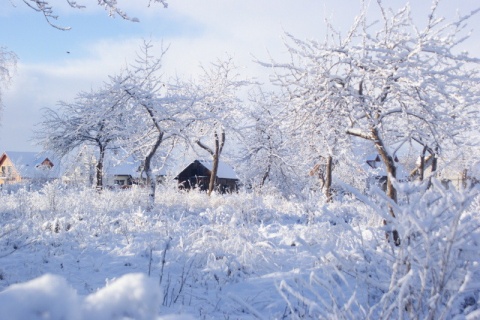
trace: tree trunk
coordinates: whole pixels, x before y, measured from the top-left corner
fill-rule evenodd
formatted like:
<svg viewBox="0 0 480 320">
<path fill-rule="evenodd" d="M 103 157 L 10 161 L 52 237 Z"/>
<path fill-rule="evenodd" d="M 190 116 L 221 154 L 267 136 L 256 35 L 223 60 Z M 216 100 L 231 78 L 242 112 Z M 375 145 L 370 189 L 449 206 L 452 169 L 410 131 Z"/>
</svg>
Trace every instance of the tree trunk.
<svg viewBox="0 0 480 320">
<path fill-rule="evenodd" d="M 392 178 L 396 178 L 396 169 L 393 158 L 389 156 L 382 141 L 379 136 L 378 131 L 375 127 L 370 128 L 370 134 L 359 133 L 354 131 L 347 130 L 347 133 L 368 140 L 373 141 L 376 149 L 379 154 L 386 169 L 387 173 L 387 186 L 386 195 L 390 198 L 395 202 L 397 202 L 397 196 L 396 191 L 392 183 Z M 393 235 L 393 239 L 396 246 L 399 246 L 401 243 L 399 235 L 397 230 L 393 230 L 391 233 Z M 392 217 L 395 217 L 395 214 L 391 206 L 388 211 Z M 387 232 L 386 236 L 388 241 L 390 239 L 390 232 Z M 385 219 L 382 223 L 386 226 L 387 222 Z"/>
<path fill-rule="evenodd" d="M 97 190 L 102 190 L 103 188 L 103 166 L 105 154 L 105 147 L 102 145 L 99 146 L 100 155 L 99 153 L 99 158 L 97 162 L 96 169 L 96 186 Z"/>
<path fill-rule="evenodd" d="M 390 198 L 396 203 L 397 201 L 397 194 L 396 190 L 393 185 L 392 180 L 396 178 L 396 167 L 392 156 L 390 156 L 386 150 L 385 146 L 382 139 L 380 137 L 376 128 L 372 128 L 371 131 L 372 137 L 376 148 L 385 166 L 387 174 L 387 186 L 386 195 Z M 394 244 L 398 247 L 401 243 L 400 237 L 398 231 L 394 229 L 391 233 L 392 235 Z M 391 216 L 395 218 L 395 214 L 392 207 L 389 207 L 389 212 Z M 390 238 L 390 234 L 388 231 L 386 235 L 388 241 Z M 383 222 L 385 226 L 388 222 L 384 220 Z"/>
<path fill-rule="evenodd" d="M 432 174 L 430 175 L 434 176 L 433 175 L 437 170 L 437 158 L 436 153 L 434 154 L 432 154 L 432 159 L 431 170 Z"/>
<path fill-rule="evenodd" d="M 333 165 L 332 156 L 329 155 L 326 160 L 325 183 L 324 187 L 326 199 L 327 203 L 332 201 L 332 192 L 331 188 L 332 182 L 332 177 Z"/>
<path fill-rule="evenodd" d="M 379 154 L 386 169 L 387 175 L 387 186 L 386 195 L 390 198 L 395 202 L 397 202 L 397 193 L 392 183 L 392 179 L 396 179 L 396 167 L 394 163 L 393 157 L 389 155 L 385 148 L 384 144 L 379 135 L 377 129 L 373 128 L 371 131 L 372 136 L 376 149 Z M 391 211 L 391 215 L 395 218 L 393 211 Z"/>
<path fill-rule="evenodd" d="M 163 132 L 160 132 L 155 143 L 150 151 L 145 158 L 144 169 L 147 179 L 147 185 L 149 186 L 148 203 L 147 208 L 147 212 L 151 212 L 153 210 L 155 203 L 156 182 L 156 178 L 152 171 L 151 165 L 151 161 L 157 150 L 161 144 L 163 140 Z"/>
<path fill-rule="evenodd" d="M 216 180 L 217 178 L 218 167 L 219 159 L 219 154 L 218 141 L 216 141 L 216 144 L 215 153 L 213 157 L 213 164 L 210 178 L 208 192 L 208 196 L 210 196 L 214 189 Z"/>
<path fill-rule="evenodd" d="M 428 188 L 430 188 L 431 184 L 431 178 L 436 174 L 437 168 L 437 155 L 438 147 L 437 149 L 436 147 L 435 152 L 432 150 L 430 151 L 432 160 L 431 161 L 431 170 L 430 177 L 428 183 Z"/>
<path fill-rule="evenodd" d="M 269 163 L 260 183 L 260 187 L 263 187 L 270 174 L 271 168 L 271 163 Z"/>
<path fill-rule="evenodd" d="M 222 128 L 221 131 L 221 136 L 219 136 L 217 131 L 216 130 L 214 135 L 215 139 L 215 149 L 213 155 L 213 164 L 209 184 L 208 196 L 210 196 L 214 189 L 217 176 L 219 160 L 220 155 L 223 149 L 223 148 L 225 141 L 225 132 Z"/>
<path fill-rule="evenodd" d="M 462 173 L 462 185 L 463 189 L 466 189 L 468 184 L 468 173 L 467 169 L 464 169 Z"/>
<path fill-rule="evenodd" d="M 425 154 L 427 150 L 427 146 L 424 146 L 420 159 L 419 174 L 419 180 L 422 181 L 424 180 L 425 164 Z"/>
<path fill-rule="evenodd" d="M 212 155 L 213 161 L 212 171 L 210 177 L 208 189 L 207 193 L 209 197 L 214 189 L 217 176 L 219 159 L 225 142 L 225 132 L 223 128 L 221 130 L 221 135 L 219 136 L 218 132 L 215 130 L 214 134 L 215 146 L 214 150 L 204 144 L 199 140 L 196 141 L 197 145 L 198 145 Z"/>
</svg>

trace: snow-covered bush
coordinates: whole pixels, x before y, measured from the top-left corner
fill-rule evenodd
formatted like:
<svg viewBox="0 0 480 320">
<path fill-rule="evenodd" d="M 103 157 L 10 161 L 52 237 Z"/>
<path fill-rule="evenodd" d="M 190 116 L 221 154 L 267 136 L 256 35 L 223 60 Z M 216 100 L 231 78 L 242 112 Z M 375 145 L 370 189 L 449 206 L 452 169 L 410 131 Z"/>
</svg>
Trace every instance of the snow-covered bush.
<svg viewBox="0 0 480 320">
<path fill-rule="evenodd" d="M 433 187 L 424 192 L 425 184 L 412 187 L 407 186 L 402 190 L 409 202 L 396 208 L 398 219 L 397 227 L 403 240 L 399 249 L 392 255 L 391 274 L 389 289 L 371 310 L 370 315 L 380 314 L 384 319 L 392 316 L 399 317 L 438 319 L 449 319 L 458 315 L 467 316 L 475 312 L 480 315 L 478 300 L 480 298 L 477 284 L 480 280 L 480 261 L 478 253 L 480 244 L 480 221 L 479 217 L 480 207 L 478 189 L 457 191 L 453 188 L 447 189 L 438 181 L 432 179 Z"/>
<path fill-rule="evenodd" d="M 447 189 L 433 179 L 433 187 L 426 189 L 427 183 L 397 185 L 406 201 L 398 206 L 385 198 L 378 204 L 368 201 L 371 210 L 380 214 L 381 219 L 388 217 L 389 206 L 393 206 L 396 216 L 391 223 L 393 228 L 398 229 L 402 242 L 397 248 L 385 241 L 385 228 L 363 226 L 348 240 L 331 247 L 329 252 L 319 252 L 319 265 L 309 275 L 303 274 L 290 281 L 283 280 L 277 287 L 288 303 L 290 312 L 293 317 L 313 316 L 323 318 L 349 319 L 354 318 L 387 319 L 391 318 L 406 319 L 449 319 L 457 317 L 473 319 L 480 315 L 479 299 L 480 259 L 478 254 L 480 243 L 480 197 L 477 189 L 458 191 L 452 188 Z"/>
<path fill-rule="evenodd" d="M 248 318 L 256 316 L 267 318 L 299 318 L 304 317 L 337 318 L 451 318 L 457 315 L 473 318 L 478 312 L 479 291 L 475 284 L 480 281 L 478 250 L 480 198 L 476 189 L 458 192 L 435 182 L 429 190 L 422 184 L 397 184 L 402 200 L 397 206 L 381 193 L 368 196 L 352 192 L 340 202 L 326 203 L 314 194 L 303 198 L 287 198 L 275 193 L 241 192 L 237 194 L 208 196 L 201 192 L 182 192 L 169 188 L 159 188 L 156 205 L 152 211 L 146 212 L 145 190 L 139 189 L 98 192 L 90 189 L 51 188 L 0 194 L 0 289 L 6 292 L 16 283 L 26 282 L 48 273 L 61 276 L 77 291 L 83 313 L 119 314 L 123 300 L 141 296 L 145 303 L 156 300 L 156 311 L 159 315 L 186 313 L 198 318 Z M 122 285 L 118 292 L 127 291 L 129 295 L 110 297 L 109 288 L 103 289 L 106 278 L 108 283 L 129 273 L 144 273 L 154 284 L 155 290 L 148 286 L 137 293 L 135 286 Z M 385 239 L 386 226 L 381 225 L 382 219 L 390 219 L 388 227 L 398 229 L 402 242 L 399 247 L 392 246 Z M 396 219 L 389 218 L 389 206 L 393 207 Z M 122 311 L 122 315 L 132 316 L 130 309 Z M 109 304 L 101 302 L 104 296 L 109 296 Z M 103 308 L 97 310 L 97 301 Z M 56 205 L 52 206 L 52 194 Z"/>
</svg>

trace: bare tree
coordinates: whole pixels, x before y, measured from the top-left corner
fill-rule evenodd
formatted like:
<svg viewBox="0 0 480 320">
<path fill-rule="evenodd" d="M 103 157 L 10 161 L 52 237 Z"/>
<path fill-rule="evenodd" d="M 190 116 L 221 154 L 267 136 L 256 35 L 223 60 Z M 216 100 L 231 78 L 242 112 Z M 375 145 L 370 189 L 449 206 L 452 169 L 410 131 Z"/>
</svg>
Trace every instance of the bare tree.
<svg viewBox="0 0 480 320">
<path fill-rule="evenodd" d="M 125 97 L 116 95 L 111 87 L 106 86 L 100 90 L 89 92 L 80 92 L 73 103 L 59 102 L 59 110 L 49 108 L 45 109 L 44 117 L 35 135 L 35 139 L 46 150 L 52 150 L 63 157 L 72 151 L 83 146 L 94 146 L 97 150 L 96 177 L 96 187 L 101 190 L 103 186 L 103 166 L 106 152 L 117 148 L 126 137 L 125 124 L 126 116 L 119 106 L 123 104 Z"/>
<path fill-rule="evenodd" d="M 239 76 L 232 58 L 224 59 L 211 64 L 211 69 L 204 68 L 204 73 L 200 80 L 200 89 L 201 93 L 197 95 L 203 97 L 195 105 L 195 110 L 196 124 L 192 127 L 195 131 L 195 144 L 208 153 L 212 158 L 213 163 L 208 188 L 208 195 L 212 195 L 217 177 L 218 166 L 221 155 L 225 145 L 227 129 L 235 127 L 241 119 L 239 111 L 241 107 L 241 101 L 237 96 L 238 90 L 250 82 L 242 80 L 239 80 Z M 213 138 L 213 142 L 208 143 L 204 141 L 209 138 Z"/>
<path fill-rule="evenodd" d="M 302 156 L 299 152 L 292 152 L 290 145 L 290 137 L 287 133 L 286 125 L 289 118 L 288 109 L 288 105 L 282 95 L 271 92 L 265 92 L 261 87 L 257 87 L 250 95 L 249 109 L 245 110 L 246 123 L 245 127 L 239 130 L 243 147 L 242 154 L 238 162 L 245 172 L 247 178 L 253 187 L 263 188 L 267 184 L 268 184 L 284 192 L 290 193 L 303 188 L 298 188 L 299 176 L 296 171 L 299 160 Z"/>
<path fill-rule="evenodd" d="M 34 10 L 44 15 L 45 18 L 50 25 L 58 29 L 63 30 L 67 30 L 72 29 L 69 27 L 64 27 L 57 25 L 54 21 L 58 19 L 58 15 L 54 12 L 54 6 L 51 1 L 37 0 L 22 0 L 25 4 Z M 111 17 L 118 16 L 126 20 L 129 20 L 135 22 L 139 22 L 138 18 L 131 17 L 124 11 L 118 6 L 117 0 L 98 0 L 98 5 L 104 7 L 105 9 Z M 69 6 L 75 9 L 83 9 L 87 7 L 77 1 L 69 0 L 65 0 Z M 165 8 L 169 6 L 166 0 L 148 0 L 148 7 L 153 3 L 157 3 L 162 4 Z"/>
<path fill-rule="evenodd" d="M 152 169 L 152 160 L 166 140 L 175 143 L 175 137 L 181 135 L 183 130 L 191 120 L 189 111 L 196 98 L 185 95 L 181 82 L 168 83 L 163 80 L 160 72 L 162 67 L 162 59 L 167 50 L 162 48 L 160 55 L 156 58 L 152 53 L 152 43 L 144 42 L 134 63 L 129 66 L 122 74 L 113 78 L 117 88 L 128 97 L 128 101 L 123 107 L 132 119 L 128 128 L 129 137 L 125 149 L 130 153 L 135 154 L 144 160 L 144 169 L 149 187 L 149 201 L 148 210 L 152 210 L 155 202 L 156 178 Z M 172 145 L 163 149 L 171 150 Z"/>
<path fill-rule="evenodd" d="M 346 134 L 344 128 L 350 121 L 350 111 L 343 96 L 343 89 L 338 76 L 330 78 L 330 73 L 335 72 L 337 62 L 335 58 L 323 52 L 319 56 L 316 42 L 303 42 L 287 34 L 293 45 L 289 41 L 284 42 L 291 55 L 290 63 L 266 62 L 257 61 L 268 68 L 273 67 L 278 70 L 272 77 L 272 82 L 282 90 L 285 108 L 284 124 L 283 129 L 288 138 L 290 148 L 303 155 L 303 159 L 296 160 L 305 163 L 304 171 L 308 172 L 310 176 L 318 177 L 327 202 L 331 201 L 333 196 L 332 190 L 334 163 L 338 163 L 350 149 L 351 143 Z"/>
</svg>

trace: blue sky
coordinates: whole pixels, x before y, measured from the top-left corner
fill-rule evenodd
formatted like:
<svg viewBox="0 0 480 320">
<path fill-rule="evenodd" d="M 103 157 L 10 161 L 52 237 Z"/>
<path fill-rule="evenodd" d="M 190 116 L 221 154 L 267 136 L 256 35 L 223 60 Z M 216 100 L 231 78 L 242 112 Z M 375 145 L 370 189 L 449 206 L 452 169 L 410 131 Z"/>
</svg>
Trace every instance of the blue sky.
<svg viewBox="0 0 480 320">
<path fill-rule="evenodd" d="M 99 8 L 93 11 L 73 10 L 58 10 L 59 18 L 55 23 L 63 27 L 71 27 L 70 31 L 61 31 L 50 26 L 42 15 L 36 13 L 18 1 L 18 7 L 8 11 L 8 15 L 0 15 L 0 29 L 9 31 L 0 33 L 0 44 L 17 53 L 24 63 L 42 63 L 73 58 L 65 55 L 68 50 L 77 57 L 88 54 L 87 46 L 100 39 L 109 39 L 113 41 L 118 41 L 145 36 L 166 37 L 198 36 L 201 31 L 201 26 L 190 20 L 184 19 L 177 15 L 170 14 L 170 11 L 158 8 L 150 10 L 158 16 L 145 15 L 142 23 L 134 23 L 118 18 L 109 18 L 106 12 Z M 0 6 L 0 10 L 11 5 L 7 2 Z"/>
<path fill-rule="evenodd" d="M 180 74 L 186 77 L 194 76 L 199 70 L 199 65 L 208 63 L 227 54 L 233 56 L 239 65 L 244 66 L 246 74 L 260 76 L 267 71 L 252 63 L 252 54 L 266 60 L 269 54 L 280 58 L 285 56 L 285 50 L 281 38 L 285 30 L 300 38 L 321 38 L 325 17 L 329 17 L 335 25 L 344 30 L 350 26 L 360 6 L 360 0 L 246 0 L 242 1 L 208 0 L 169 1 L 169 9 L 164 9 L 160 6 L 147 8 L 147 0 L 119 1 L 120 5 L 131 15 L 139 18 L 141 23 L 133 23 L 117 18 L 113 19 L 92 0 L 77 0 L 89 7 L 81 11 L 69 9 L 64 0 L 52 0 L 59 16 L 58 25 L 72 27 L 71 31 L 60 31 L 48 25 L 43 17 L 25 6 L 21 0 L 12 0 L 16 7 L 8 1 L 1 1 L 0 9 L 0 44 L 19 55 L 19 63 L 14 80 L 4 95 L 4 108 L 0 123 L 0 150 L 22 151 L 39 150 L 31 141 L 33 126 L 41 120 L 42 108 L 55 106 L 58 100 L 71 101 L 78 92 L 94 88 L 120 69 L 135 53 L 144 38 L 171 46 L 164 62 L 166 75 Z M 450 16 L 458 9 L 464 14 L 480 5 L 477 0 L 444 1 L 441 11 Z M 471 21 L 470 27 L 475 32 L 464 48 L 480 58 L 480 14 Z M 420 17 L 425 17 L 431 1 L 422 0 L 411 5 Z M 397 5 L 404 1 L 384 1 L 385 5 L 391 3 Z"/>
</svg>

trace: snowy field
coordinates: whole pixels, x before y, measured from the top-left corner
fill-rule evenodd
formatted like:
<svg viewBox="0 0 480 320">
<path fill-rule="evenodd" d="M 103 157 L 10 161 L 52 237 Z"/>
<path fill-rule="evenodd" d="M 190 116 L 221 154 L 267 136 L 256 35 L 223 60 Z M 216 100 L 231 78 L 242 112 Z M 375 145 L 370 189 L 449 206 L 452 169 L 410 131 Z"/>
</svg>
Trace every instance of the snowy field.
<svg viewBox="0 0 480 320">
<path fill-rule="evenodd" d="M 142 189 L 115 191 L 73 190 L 51 183 L 37 191 L 0 192 L 0 319 L 282 319 L 315 318 L 372 319 L 387 318 L 478 319 L 480 315 L 479 299 L 480 281 L 480 223 L 478 190 L 458 193 L 437 184 L 426 192 L 423 185 L 399 186 L 403 193 L 401 205 L 392 204 L 398 218 L 385 226 L 381 223 L 385 217 L 389 220 L 387 200 L 380 195 L 367 197 L 347 195 L 332 204 L 325 204 L 315 193 L 308 199 L 286 199 L 272 192 L 209 196 L 195 192 L 185 193 L 166 188 L 159 189 L 154 212 L 145 212 L 147 197 Z M 403 243 L 397 248 L 385 240 L 387 228 L 397 228 Z"/>
</svg>

